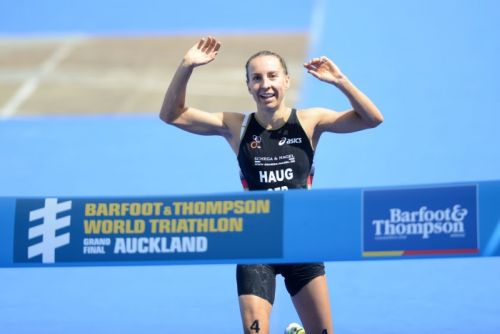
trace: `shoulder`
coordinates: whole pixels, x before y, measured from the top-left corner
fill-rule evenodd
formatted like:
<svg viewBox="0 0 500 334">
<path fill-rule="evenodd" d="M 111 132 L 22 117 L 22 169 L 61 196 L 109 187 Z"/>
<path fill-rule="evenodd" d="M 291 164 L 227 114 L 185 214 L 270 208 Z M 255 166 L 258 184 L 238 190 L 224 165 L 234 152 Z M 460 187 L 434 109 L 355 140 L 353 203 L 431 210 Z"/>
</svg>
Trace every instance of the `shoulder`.
<svg viewBox="0 0 500 334">
<path fill-rule="evenodd" d="M 311 107 L 313 108 L 297 109 L 297 116 L 302 125 L 307 125 L 315 127 L 323 122 L 327 119 L 331 120 L 336 118 L 341 114 L 331 109 L 316 107 Z"/>
<path fill-rule="evenodd" d="M 336 111 L 331 109 L 319 107 L 313 107 L 309 108 L 297 109 L 297 114 L 301 117 L 315 118 L 325 114 L 337 113 Z"/>
<path fill-rule="evenodd" d="M 218 113 L 223 120 L 229 122 L 234 122 L 238 123 L 239 121 L 240 125 L 246 115 L 244 113 L 230 112 L 221 112 L 219 113 Z"/>
<path fill-rule="evenodd" d="M 218 113 L 226 127 L 228 131 L 227 135 L 229 135 L 229 137 L 239 137 L 239 136 L 244 119 L 246 114 L 242 113 L 232 112 L 220 112 L 222 113 Z"/>
<path fill-rule="evenodd" d="M 301 109 L 297 111 L 297 117 L 302 127 L 310 139 L 314 149 L 317 145 L 320 137 L 323 132 L 328 131 L 333 132 L 337 132 L 335 128 L 338 121 L 342 116 L 342 112 L 338 112 L 327 108 L 313 107 L 315 108 L 311 108 Z"/>
</svg>

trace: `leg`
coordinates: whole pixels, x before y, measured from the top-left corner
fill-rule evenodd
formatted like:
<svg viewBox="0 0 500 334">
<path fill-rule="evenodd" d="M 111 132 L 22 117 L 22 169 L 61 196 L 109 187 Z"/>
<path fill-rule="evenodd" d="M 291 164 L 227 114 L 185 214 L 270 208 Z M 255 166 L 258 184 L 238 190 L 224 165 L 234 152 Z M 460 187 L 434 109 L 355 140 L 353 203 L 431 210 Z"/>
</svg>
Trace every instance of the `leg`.
<svg viewBox="0 0 500 334">
<path fill-rule="evenodd" d="M 301 320 L 307 334 L 333 334 L 333 328 L 327 283 L 325 275 L 323 275 L 315 278 L 302 288 L 297 294 L 292 297 L 292 300 Z"/>
<path fill-rule="evenodd" d="M 269 324 L 272 305 L 266 299 L 253 295 L 241 295 L 239 298 L 240 311 L 241 313 L 244 331 L 245 334 L 269 334 Z"/>
<path fill-rule="evenodd" d="M 245 334 L 269 334 L 269 326 L 270 316 L 275 294 L 275 272 L 272 266 L 268 265 L 237 265 L 237 282 L 240 310 Z"/>
</svg>

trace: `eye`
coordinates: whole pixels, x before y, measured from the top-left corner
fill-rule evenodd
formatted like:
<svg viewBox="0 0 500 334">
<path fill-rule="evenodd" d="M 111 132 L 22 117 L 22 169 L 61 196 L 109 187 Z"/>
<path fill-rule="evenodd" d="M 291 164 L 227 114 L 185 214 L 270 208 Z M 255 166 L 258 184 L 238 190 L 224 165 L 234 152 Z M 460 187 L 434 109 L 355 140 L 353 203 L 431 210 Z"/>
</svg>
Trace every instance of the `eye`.
<svg viewBox="0 0 500 334">
<path fill-rule="evenodd" d="M 277 72 L 272 72 L 268 74 L 268 77 L 272 79 L 274 79 L 278 77 L 279 76 Z"/>
</svg>

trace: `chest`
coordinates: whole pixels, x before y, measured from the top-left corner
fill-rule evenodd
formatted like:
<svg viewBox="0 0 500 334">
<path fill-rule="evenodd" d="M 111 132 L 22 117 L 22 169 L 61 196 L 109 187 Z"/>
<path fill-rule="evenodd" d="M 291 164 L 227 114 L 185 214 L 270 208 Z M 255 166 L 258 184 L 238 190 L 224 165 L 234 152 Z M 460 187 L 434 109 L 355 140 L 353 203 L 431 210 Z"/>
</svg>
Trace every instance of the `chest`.
<svg viewBox="0 0 500 334">
<path fill-rule="evenodd" d="M 299 126 L 289 125 L 279 129 L 270 131 L 266 130 L 261 127 L 249 127 L 242 140 L 240 147 L 240 159 L 244 159 L 251 166 L 260 167 L 264 166 L 269 167 L 308 162 L 312 159 L 312 148 L 304 131 Z"/>
</svg>

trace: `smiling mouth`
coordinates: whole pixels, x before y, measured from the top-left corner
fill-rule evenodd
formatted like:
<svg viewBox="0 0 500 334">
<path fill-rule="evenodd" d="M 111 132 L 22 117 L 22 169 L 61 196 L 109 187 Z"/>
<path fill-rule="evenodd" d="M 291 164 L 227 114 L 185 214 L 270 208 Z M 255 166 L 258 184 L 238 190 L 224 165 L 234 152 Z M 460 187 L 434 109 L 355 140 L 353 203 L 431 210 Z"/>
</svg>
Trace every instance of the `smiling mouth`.
<svg viewBox="0 0 500 334">
<path fill-rule="evenodd" d="M 262 94 L 259 94 L 260 97 L 265 100 L 268 99 L 275 97 L 275 94 L 273 93 L 266 93 Z"/>
</svg>

